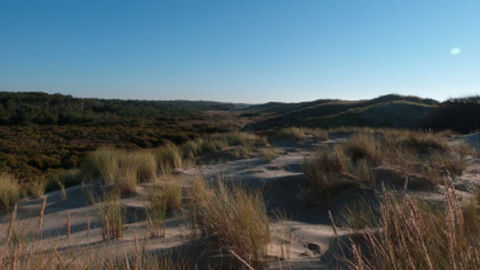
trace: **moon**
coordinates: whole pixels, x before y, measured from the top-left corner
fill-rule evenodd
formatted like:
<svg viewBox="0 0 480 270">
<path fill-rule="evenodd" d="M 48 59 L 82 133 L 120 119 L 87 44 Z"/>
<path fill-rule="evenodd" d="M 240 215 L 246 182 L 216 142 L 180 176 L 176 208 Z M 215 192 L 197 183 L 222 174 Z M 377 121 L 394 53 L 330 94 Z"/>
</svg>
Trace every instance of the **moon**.
<svg viewBox="0 0 480 270">
<path fill-rule="evenodd" d="M 450 50 L 450 54 L 455 56 L 456 55 L 460 54 L 461 52 L 461 48 L 457 47 L 455 47 Z"/>
</svg>

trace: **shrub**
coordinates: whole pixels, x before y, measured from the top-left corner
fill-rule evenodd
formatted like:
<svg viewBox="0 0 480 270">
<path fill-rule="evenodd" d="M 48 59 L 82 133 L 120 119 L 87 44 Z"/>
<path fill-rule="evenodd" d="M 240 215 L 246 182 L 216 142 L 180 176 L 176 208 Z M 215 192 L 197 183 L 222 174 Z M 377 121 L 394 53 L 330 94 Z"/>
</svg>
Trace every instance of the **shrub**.
<svg viewBox="0 0 480 270">
<path fill-rule="evenodd" d="M 20 197 L 20 186 L 17 180 L 11 175 L 6 173 L 2 173 L 1 175 L 0 173 L 0 209 L 5 210 L 7 209 L 15 203 L 17 202 Z"/>
<path fill-rule="evenodd" d="M 263 199 L 260 193 L 252 192 L 248 192 L 238 187 L 228 188 L 223 184 L 219 184 L 213 189 L 209 189 L 203 179 L 197 179 L 193 181 L 190 194 L 192 214 L 191 216 L 194 227 L 198 228 L 203 235 L 210 237 L 210 243 L 213 247 L 225 250 L 241 258 L 249 263 L 257 265 L 262 262 L 266 253 L 266 246 L 270 240 L 269 231 L 269 223 Z"/>
</svg>

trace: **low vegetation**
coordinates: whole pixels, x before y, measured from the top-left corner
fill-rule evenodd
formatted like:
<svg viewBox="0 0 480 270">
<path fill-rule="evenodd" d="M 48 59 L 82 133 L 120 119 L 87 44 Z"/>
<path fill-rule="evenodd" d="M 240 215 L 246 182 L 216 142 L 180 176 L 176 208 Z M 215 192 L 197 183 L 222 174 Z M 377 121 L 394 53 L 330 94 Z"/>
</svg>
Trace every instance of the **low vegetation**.
<svg viewBox="0 0 480 270">
<path fill-rule="evenodd" d="M 181 147 L 182 156 L 187 159 L 190 158 L 190 159 L 210 154 L 216 154 L 231 148 L 235 147 L 232 157 L 237 158 L 245 157 L 252 152 L 254 147 L 264 146 L 268 144 L 266 138 L 251 133 L 241 132 L 232 132 L 234 133 L 215 134 L 188 142 Z"/>
<path fill-rule="evenodd" d="M 155 185 L 148 188 L 147 193 L 147 199 L 145 208 L 147 217 L 148 231 L 152 237 L 161 236 L 165 236 L 165 221 L 167 210 L 166 196 L 163 194 L 163 190 L 157 185 Z"/>
<path fill-rule="evenodd" d="M 470 96 L 459 98 L 455 98 L 449 99 L 441 103 L 423 122 L 423 127 L 430 128 L 436 130 L 443 130 L 447 129 L 462 133 L 469 133 L 480 129 L 480 118 L 478 117 L 480 114 L 480 96 Z"/>
<path fill-rule="evenodd" d="M 5 210 L 7 209 L 14 204 L 15 204 L 20 197 L 20 186 L 17 179 L 15 178 L 11 175 L 6 173 L 2 173 L 1 175 L 0 173 L 0 210 Z"/>
<path fill-rule="evenodd" d="M 304 140 L 309 136 L 317 139 L 324 140 L 328 140 L 328 131 L 323 129 L 304 128 L 294 127 L 289 127 L 287 128 L 283 128 L 273 135 L 273 137 L 278 138 L 284 138 L 293 140 L 299 142 Z"/>
<path fill-rule="evenodd" d="M 273 160 L 280 156 L 282 153 L 282 151 L 278 149 L 270 147 L 266 147 L 259 150 L 260 158 L 268 162 Z"/>
<path fill-rule="evenodd" d="M 159 148 L 152 153 L 147 151 L 127 151 L 109 148 L 101 148 L 87 156 L 81 167 L 81 171 L 85 180 L 90 181 L 100 180 L 107 185 L 116 185 L 122 193 L 129 193 L 134 192 L 137 183 L 149 181 L 156 178 L 158 170 L 162 172 L 173 169 L 171 166 L 177 166 L 172 162 L 170 154 L 170 148 L 165 148 L 165 154 Z"/>
<path fill-rule="evenodd" d="M 37 181 L 33 182 L 29 185 L 29 191 L 33 196 L 35 198 L 39 198 L 43 196 L 46 190 L 47 182 L 45 179 L 38 179 Z"/>
<path fill-rule="evenodd" d="M 109 192 L 105 194 L 105 201 L 99 205 L 99 214 L 102 230 L 102 236 L 103 240 L 112 240 L 121 238 L 123 234 L 124 212 L 121 207 L 120 198 L 120 194 L 117 192 Z"/>
<path fill-rule="evenodd" d="M 167 145 L 157 148 L 153 151 L 157 166 L 159 172 L 164 173 L 170 173 L 174 169 L 182 167 L 182 155 L 180 151 L 176 145 L 172 144 L 167 144 Z"/>
<path fill-rule="evenodd" d="M 319 150 L 314 158 L 305 160 L 303 167 L 309 181 L 312 192 L 333 192 L 354 185 L 375 185 L 376 176 L 375 169 L 381 166 L 397 174 L 403 183 L 405 176 L 410 176 L 410 180 L 421 179 L 414 184 L 432 187 L 441 183 L 442 176 L 449 172 L 460 176 L 465 168 L 464 153 L 469 152 L 464 149 L 459 152 L 449 146 L 446 136 L 440 133 L 406 131 L 394 130 L 367 130 L 363 132 L 357 132 L 349 139 L 344 142 L 329 148 L 324 147 Z M 399 183 L 389 183 L 394 185 Z"/>
<path fill-rule="evenodd" d="M 440 269 L 480 269 L 480 255 L 478 251 L 480 247 L 480 213 L 478 209 L 478 201 L 467 203 L 462 205 L 455 193 L 455 189 L 450 179 L 446 185 L 444 208 L 439 208 L 411 198 L 407 195 L 400 195 L 383 191 L 384 199 L 380 207 L 379 217 L 372 224 L 355 230 L 356 238 L 351 240 L 352 257 L 344 259 L 350 269 Z"/>
<path fill-rule="evenodd" d="M 182 207 L 182 188 L 178 179 L 172 176 L 167 176 L 165 175 L 158 179 L 147 187 L 147 196 L 146 207 L 147 221 L 149 225 L 150 236 L 164 236 L 165 232 L 164 233 L 165 219 L 167 214 L 173 211 L 178 210 Z"/>
<path fill-rule="evenodd" d="M 209 237 L 209 241 L 213 247 L 253 265 L 261 265 L 265 258 L 267 245 L 270 240 L 269 227 L 269 221 L 262 196 L 258 193 L 253 192 L 248 192 L 241 188 L 235 187 L 228 187 L 224 184 L 220 183 L 213 188 L 209 188 L 204 180 L 200 179 L 196 179 L 192 184 L 192 191 L 189 195 L 191 202 L 191 217 L 194 228 L 198 229 L 202 235 Z"/>
</svg>

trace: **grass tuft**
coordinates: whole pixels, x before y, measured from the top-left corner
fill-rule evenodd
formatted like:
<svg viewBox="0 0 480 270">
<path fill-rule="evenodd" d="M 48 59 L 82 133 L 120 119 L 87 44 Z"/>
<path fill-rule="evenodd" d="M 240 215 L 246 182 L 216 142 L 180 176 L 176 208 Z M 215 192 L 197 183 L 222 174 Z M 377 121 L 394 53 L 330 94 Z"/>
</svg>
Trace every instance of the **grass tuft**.
<svg viewBox="0 0 480 270">
<path fill-rule="evenodd" d="M 173 170 L 182 167 L 182 156 L 177 146 L 173 144 L 168 144 L 158 148 L 153 151 L 157 164 L 157 167 L 160 173 L 169 173 Z"/>
<path fill-rule="evenodd" d="M 372 224 L 356 230 L 357 240 L 351 240 L 352 258 L 344 258 L 350 269 L 480 269 L 480 214 L 478 207 L 478 202 L 469 203 L 462 206 L 457 196 L 451 179 L 447 179 L 446 189 L 443 207 L 435 207 L 424 202 L 412 199 L 407 195 L 401 196 L 383 191 L 384 200 L 380 207 L 380 217 Z"/>
<path fill-rule="evenodd" d="M 12 206 L 14 204 L 19 200 L 20 196 L 20 186 L 17 179 L 15 179 L 15 177 L 11 175 L 6 173 L 2 173 L 1 175 L 0 173 L 0 209 L 5 210 Z"/>
<path fill-rule="evenodd" d="M 212 189 L 208 188 L 206 182 L 200 178 L 193 181 L 190 194 L 192 213 L 192 223 L 204 236 L 208 236 L 212 246 L 238 256 L 243 260 L 250 264 L 259 265 L 263 262 L 266 254 L 266 246 L 270 240 L 269 229 L 269 223 L 263 199 L 260 193 L 250 192 L 237 187 L 229 188 L 220 183 Z"/>
<path fill-rule="evenodd" d="M 45 193 L 47 185 L 48 182 L 44 179 L 38 179 L 38 180 L 33 182 L 29 184 L 29 191 L 33 196 L 34 198 L 38 198 L 42 197 Z"/>
<path fill-rule="evenodd" d="M 99 207 L 99 214 L 101 223 L 102 231 L 102 236 L 103 240 L 112 240 L 121 238 L 123 233 L 123 227 L 124 213 L 121 207 L 120 198 L 120 193 L 116 192 L 110 192 L 105 194 L 105 200 Z"/>
<path fill-rule="evenodd" d="M 278 131 L 274 136 L 274 137 L 281 138 L 286 138 L 291 139 L 298 142 L 304 140 L 309 136 L 322 140 L 328 140 L 328 131 L 323 129 L 302 128 L 296 127 L 289 127 L 287 128 L 283 128 Z"/>
<path fill-rule="evenodd" d="M 432 188 L 441 183 L 444 176 L 448 173 L 458 176 L 462 174 L 466 167 L 465 160 L 465 155 L 470 153 L 466 147 L 456 148 L 450 148 L 445 134 L 426 132 L 418 132 L 386 129 L 384 130 L 361 130 L 353 134 L 349 139 L 334 146 L 320 148 L 318 152 L 313 158 L 305 160 L 303 167 L 309 183 L 310 193 L 314 194 L 319 192 L 326 193 L 336 191 L 352 185 L 364 185 L 375 186 L 376 180 L 375 169 L 381 165 L 386 169 L 399 174 L 399 178 L 412 177 L 419 180 L 415 180 L 420 186 Z"/>
</svg>

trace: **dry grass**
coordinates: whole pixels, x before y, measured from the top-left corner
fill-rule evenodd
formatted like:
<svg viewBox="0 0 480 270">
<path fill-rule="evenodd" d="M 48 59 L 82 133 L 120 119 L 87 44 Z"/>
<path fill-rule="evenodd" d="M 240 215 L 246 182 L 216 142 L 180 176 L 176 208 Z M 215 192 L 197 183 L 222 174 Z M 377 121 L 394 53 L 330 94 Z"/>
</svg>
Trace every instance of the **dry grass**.
<svg viewBox="0 0 480 270">
<path fill-rule="evenodd" d="M 164 236 L 165 230 L 165 220 L 166 216 L 167 208 L 166 200 L 162 190 L 159 185 L 154 185 L 149 188 L 147 193 L 146 212 L 149 232 L 151 236 Z"/>
<path fill-rule="evenodd" d="M 313 158 L 304 161 L 304 170 L 311 187 L 315 190 L 322 192 L 339 189 L 352 184 L 361 185 L 374 185 L 376 178 L 374 171 L 377 166 L 382 165 L 405 175 L 416 175 L 418 179 L 425 179 L 423 185 L 432 187 L 442 182 L 442 177 L 448 172 L 460 176 L 466 168 L 464 155 L 467 151 L 464 147 L 458 152 L 451 148 L 444 134 L 425 132 L 419 132 L 384 129 L 385 130 L 369 130 L 352 135 L 347 141 L 335 145 L 333 149 L 321 148 Z"/>
<path fill-rule="evenodd" d="M 149 225 L 151 236 L 164 236 L 164 224 L 167 213 L 181 209 L 182 205 L 182 189 L 179 179 L 170 175 L 164 175 L 153 183 L 147 186 L 147 198 L 146 205 L 147 221 Z"/>
<path fill-rule="evenodd" d="M 214 189 L 208 188 L 206 182 L 200 178 L 193 181 L 191 191 L 189 195 L 191 200 L 192 223 L 204 236 L 208 236 L 213 247 L 237 256 L 249 264 L 260 265 L 264 259 L 266 252 L 266 245 L 270 241 L 269 228 L 269 223 L 263 199 L 259 193 L 249 192 L 237 187 L 229 188 L 220 182 Z"/>
<path fill-rule="evenodd" d="M 101 223 L 102 229 L 102 236 L 103 240 L 112 240 L 121 238 L 123 233 L 123 229 L 124 213 L 121 207 L 120 198 L 120 193 L 116 192 L 105 193 L 105 200 L 99 207 L 99 215 Z"/>
<path fill-rule="evenodd" d="M 65 171 L 64 171 L 56 175 L 52 180 L 47 186 L 47 190 L 55 190 L 64 187 L 62 188 L 67 188 L 72 186 L 79 185 L 84 181 L 84 177 L 83 172 L 79 169 L 73 169 Z"/>
<path fill-rule="evenodd" d="M 351 146 L 336 145 L 332 150 L 325 148 L 319 150 L 312 159 L 307 159 L 304 161 L 303 168 L 309 184 L 310 192 L 314 195 L 320 193 L 327 195 L 333 195 L 338 191 L 350 186 L 370 183 L 374 185 L 375 177 L 369 156 L 365 155 L 362 159 L 357 152 L 351 156 L 348 155 Z"/>
<path fill-rule="evenodd" d="M 20 197 L 20 186 L 17 179 L 11 175 L 6 173 L 2 173 L 1 175 L 0 173 L 0 208 L 1 210 L 5 210 L 7 209 L 17 202 Z"/>
<path fill-rule="evenodd" d="M 125 164 L 119 171 L 119 173 L 116 177 L 115 187 L 118 192 L 123 195 L 126 195 L 135 193 L 138 181 L 137 176 L 138 178 L 137 168 L 134 166 L 130 166 Z"/>
<path fill-rule="evenodd" d="M 107 184 L 115 184 L 119 169 L 119 159 L 124 155 L 121 152 L 112 148 L 101 148 L 89 154 L 88 154 L 83 163 L 81 169 L 82 171 L 89 180 L 101 180 Z"/>
<path fill-rule="evenodd" d="M 158 148 L 152 151 L 156 160 L 158 171 L 161 173 L 169 173 L 174 169 L 182 167 L 182 156 L 180 151 L 176 145 L 172 144 L 168 144 Z"/>
<path fill-rule="evenodd" d="M 108 185 L 115 185 L 124 193 L 134 193 L 137 183 L 152 180 L 157 176 L 157 161 L 152 153 L 145 151 L 130 152 L 111 148 L 102 148 L 89 154 L 82 165 L 81 170 L 82 175 L 88 180 L 92 181 L 99 180 Z"/>
<path fill-rule="evenodd" d="M 311 136 L 318 139 L 323 140 L 328 140 L 328 131 L 323 129 L 302 128 L 296 127 L 290 127 L 286 128 L 283 128 L 278 131 L 274 136 L 274 137 L 281 138 L 286 138 L 291 139 L 295 141 L 301 141 L 306 140 L 307 136 Z"/>
<path fill-rule="evenodd" d="M 384 190 L 384 200 L 380 208 L 380 217 L 374 226 L 367 226 L 355 232 L 361 235 L 359 241 L 352 241 L 351 245 L 353 257 L 346 259 L 348 266 L 352 269 L 480 269 L 480 215 L 477 201 L 462 206 L 456 194 L 452 181 L 448 180 L 446 186 L 445 200 L 442 208 L 434 207 L 413 199 L 406 195 L 402 197 L 393 194 L 389 194 Z"/>
<path fill-rule="evenodd" d="M 153 179 L 157 176 L 157 165 L 155 157 L 151 152 L 145 151 L 139 151 L 135 152 L 130 152 L 124 155 L 124 157 L 120 159 L 120 167 L 125 167 L 136 171 L 136 179 L 140 182 L 144 182 L 149 181 Z"/>
<path fill-rule="evenodd" d="M 268 162 L 273 160 L 277 158 L 282 154 L 281 150 L 274 148 L 263 148 L 259 150 L 260 156 L 263 160 L 268 161 Z"/>
<path fill-rule="evenodd" d="M 48 182 L 44 179 L 38 179 L 38 180 L 33 182 L 29 184 L 29 191 L 33 196 L 34 198 L 38 198 L 42 197 L 45 193 L 47 185 Z"/>
<path fill-rule="evenodd" d="M 161 179 L 160 188 L 163 194 L 166 206 L 167 211 L 171 211 L 178 210 L 182 207 L 182 189 L 180 179 L 172 176 L 166 176 Z"/>
<path fill-rule="evenodd" d="M 98 247 L 95 249 L 87 249 L 80 247 L 71 247 L 66 250 L 57 249 L 56 244 L 50 244 L 46 248 L 44 243 L 37 245 L 29 240 L 34 232 L 31 227 L 21 224 L 15 224 L 12 235 L 12 239 L 9 245 L 3 245 L 0 250 L 0 269 L 4 270 L 19 269 L 53 270 L 80 269 L 115 269 L 128 270 L 132 269 L 143 270 L 178 270 L 197 269 L 198 259 L 192 250 L 187 253 L 174 254 L 173 252 L 164 252 L 160 254 L 153 253 L 145 248 L 146 243 L 136 239 L 129 244 L 135 247 L 135 252 L 126 254 L 119 254 L 109 249 L 109 247 Z"/>
<path fill-rule="evenodd" d="M 377 164 L 383 159 L 382 155 L 384 150 L 377 139 L 373 135 L 369 134 L 359 134 L 354 136 L 342 145 L 342 149 L 347 156 L 354 162 L 359 162 L 363 160 L 376 164 Z"/>
<path fill-rule="evenodd" d="M 229 133 L 223 133 L 213 134 L 204 138 L 199 138 L 181 145 L 182 156 L 185 158 L 192 159 L 207 154 L 217 153 L 231 147 L 236 147 L 239 149 L 237 153 L 239 157 L 244 157 L 246 152 L 247 154 L 251 153 L 253 148 L 255 147 L 267 145 L 267 139 L 251 133 L 243 132 L 233 132 Z"/>
</svg>

